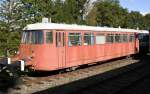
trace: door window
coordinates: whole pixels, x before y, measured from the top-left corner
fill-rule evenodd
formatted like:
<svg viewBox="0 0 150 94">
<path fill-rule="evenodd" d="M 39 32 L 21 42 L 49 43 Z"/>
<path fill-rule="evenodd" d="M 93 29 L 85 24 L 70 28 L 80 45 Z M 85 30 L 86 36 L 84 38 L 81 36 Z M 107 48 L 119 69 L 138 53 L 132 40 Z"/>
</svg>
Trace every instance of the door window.
<svg viewBox="0 0 150 94">
<path fill-rule="evenodd" d="M 57 47 L 61 47 L 65 46 L 65 36 L 64 32 L 56 32 L 56 45 Z"/>
</svg>

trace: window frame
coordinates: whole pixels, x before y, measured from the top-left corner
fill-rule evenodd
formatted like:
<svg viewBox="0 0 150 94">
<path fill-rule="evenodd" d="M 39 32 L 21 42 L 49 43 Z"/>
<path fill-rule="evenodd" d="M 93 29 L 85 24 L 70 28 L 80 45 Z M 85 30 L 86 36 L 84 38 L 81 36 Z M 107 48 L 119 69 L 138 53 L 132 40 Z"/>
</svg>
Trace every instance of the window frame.
<svg viewBox="0 0 150 94">
<path fill-rule="evenodd" d="M 133 33 L 129 35 L 129 42 L 134 42 L 135 40 L 135 34 Z"/>
<path fill-rule="evenodd" d="M 46 38 L 45 43 L 48 44 L 53 44 L 54 42 L 54 38 L 53 40 L 54 36 L 52 31 L 47 31 L 45 34 L 46 37 L 45 40 Z M 47 34 L 50 33 L 51 33 L 51 38 L 48 43 L 47 38 Z"/>
<path fill-rule="evenodd" d="M 128 43 L 129 40 L 128 35 L 129 34 L 122 34 L 122 42 L 124 43 Z"/>
<path fill-rule="evenodd" d="M 44 30 L 25 30 L 25 31 L 23 31 L 22 36 L 23 39 L 21 39 L 21 44 L 42 45 L 44 44 Z M 33 32 L 35 33 L 36 36 L 35 37 L 38 38 L 35 41 L 38 41 L 37 43 L 33 43 L 32 39 L 33 40 L 33 37 L 32 36 L 33 36 Z M 40 39 L 43 39 L 39 41 L 39 35 L 41 36 L 42 33 L 42 38 L 40 38 Z M 23 34 L 26 33 L 29 34 L 28 37 Z M 40 32 L 41 34 L 37 34 L 37 32 Z M 26 39 L 28 39 L 27 41 Z M 36 33 L 35 32 L 36 32 Z M 37 40 L 38 39 L 38 40 Z"/>
<path fill-rule="evenodd" d="M 55 43 L 56 47 L 65 47 L 66 45 L 66 40 L 65 36 L 66 38 L 66 33 L 63 31 L 56 31 L 55 36 Z"/>
<path fill-rule="evenodd" d="M 106 40 L 106 34 L 102 32 L 101 33 L 97 32 L 99 33 L 96 33 L 95 38 L 95 44 L 98 45 L 103 45 L 107 43 Z M 97 38 L 96 40 L 97 36 L 103 36 L 105 40 L 104 43 L 97 44 Z"/>
<path fill-rule="evenodd" d="M 111 33 L 108 33 L 106 36 L 106 43 L 115 43 L 115 34 Z M 111 39 L 111 41 L 109 40 L 107 39 Z M 113 40 L 112 41 L 112 39 L 113 39 Z"/>
<path fill-rule="evenodd" d="M 68 32 L 68 47 L 71 47 L 82 46 L 83 42 L 82 37 L 83 37 L 81 32 Z M 75 45 L 71 42 L 73 42 L 72 39 L 75 39 L 75 36 L 79 37 L 77 43 L 79 45 Z M 70 40 L 71 36 L 72 38 L 70 42 Z M 74 34 L 75 35 L 70 35 L 70 34 Z M 78 36 L 78 34 L 79 34 L 79 35 Z"/>
<path fill-rule="evenodd" d="M 85 46 L 91 46 L 95 44 L 94 33 L 95 32 L 84 32 L 83 35 L 83 45 Z M 89 42 L 84 42 L 87 41 L 87 38 L 89 38 L 88 41 Z M 86 45 L 85 43 L 86 43 L 88 44 Z M 85 35 L 86 34 L 88 35 Z"/>
<path fill-rule="evenodd" d="M 113 35 L 115 35 L 114 38 L 115 38 L 114 42 L 117 43 L 121 43 L 122 41 L 122 35 L 119 33 L 115 34 Z"/>
</svg>

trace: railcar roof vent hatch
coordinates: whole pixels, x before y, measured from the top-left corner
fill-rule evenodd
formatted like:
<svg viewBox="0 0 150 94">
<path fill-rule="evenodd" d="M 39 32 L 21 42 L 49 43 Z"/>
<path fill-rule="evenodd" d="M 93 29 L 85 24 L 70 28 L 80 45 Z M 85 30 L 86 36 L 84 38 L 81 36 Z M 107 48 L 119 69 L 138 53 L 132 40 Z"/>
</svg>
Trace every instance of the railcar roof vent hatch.
<svg viewBox="0 0 150 94">
<path fill-rule="evenodd" d="M 49 18 L 42 18 L 42 23 L 51 23 L 51 18 L 47 19 Z"/>
</svg>

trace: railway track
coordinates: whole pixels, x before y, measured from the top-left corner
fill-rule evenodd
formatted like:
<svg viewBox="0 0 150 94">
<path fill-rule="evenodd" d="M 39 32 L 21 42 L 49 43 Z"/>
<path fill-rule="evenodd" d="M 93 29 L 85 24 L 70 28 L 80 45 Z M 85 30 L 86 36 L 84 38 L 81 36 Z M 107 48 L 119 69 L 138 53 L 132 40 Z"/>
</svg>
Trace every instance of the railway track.
<svg viewBox="0 0 150 94">
<path fill-rule="evenodd" d="M 75 71 L 65 73 L 61 74 L 55 74 L 50 76 L 42 77 L 24 77 L 26 76 L 21 77 L 21 78 L 23 82 L 21 85 L 18 85 L 13 88 L 9 89 L 8 93 L 9 92 L 12 92 L 9 94 L 14 94 L 19 93 L 24 94 L 28 94 L 45 90 L 45 89 L 52 88 L 52 92 L 53 90 L 53 88 L 58 87 L 62 85 L 70 83 L 87 78 L 93 76 L 104 73 L 111 70 L 126 66 L 130 64 L 133 64 L 138 62 L 138 60 L 134 60 L 130 58 L 131 59 L 124 59 L 113 61 L 108 62 L 103 64 L 97 64 L 96 66 L 92 66 L 85 68 L 82 69 L 82 68 Z M 112 76 L 101 76 L 100 79 L 103 80 Z M 85 87 L 81 85 L 80 85 L 79 87 Z M 91 84 L 92 84 L 92 80 L 91 83 L 89 82 L 87 83 Z M 55 93 L 58 94 L 60 93 Z M 113 74 L 112 72 L 111 74 Z M 116 75 L 115 73 L 114 75 Z M 75 88 L 74 90 L 76 90 Z M 140 63 L 139 64 L 140 66 Z"/>
</svg>

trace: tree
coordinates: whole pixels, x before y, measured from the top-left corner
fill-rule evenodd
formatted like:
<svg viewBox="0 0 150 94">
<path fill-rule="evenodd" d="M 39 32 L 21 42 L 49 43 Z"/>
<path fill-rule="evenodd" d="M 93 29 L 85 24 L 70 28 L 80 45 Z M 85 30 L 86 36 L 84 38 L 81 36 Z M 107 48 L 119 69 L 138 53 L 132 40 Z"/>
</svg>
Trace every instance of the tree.
<svg viewBox="0 0 150 94">
<path fill-rule="evenodd" d="M 0 19 L 1 17 L 0 22 L 0 50 L 6 53 L 7 53 L 12 50 L 15 49 L 17 49 L 18 44 L 19 45 L 18 41 L 19 42 L 18 38 L 19 32 L 16 32 L 20 30 L 21 26 L 20 24 L 19 26 L 20 20 L 19 18 L 21 17 L 20 11 L 19 13 L 20 2 L 17 0 L 5 0 L 7 1 L 2 1 L 0 8 Z"/>
<path fill-rule="evenodd" d="M 149 30 L 150 30 L 150 14 L 146 14 L 143 19 L 144 19 L 144 29 Z"/>
<path fill-rule="evenodd" d="M 127 23 L 129 28 L 138 29 L 136 28 L 143 29 L 143 24 L 144 26 L 143 21 L 143 17 L 141 13 L 140 15 L 140 12 L 135 11 L 131 11 L 128 15 L 127 19 L 126 19 L 128 23 Z"/>
<path fill-rule="evenodd" d="M 60 23 L 64 23 L 65 22 L 64 15 L 65 17 L 64 13 L 65 9 L 64 11 L 64 2 L 61 0 L 55 0 L 54 5 L 52 16 L 52 18 L 53 22 Z"/>
<path fill-rule="evenodd" d="M 98 0 L 95 4 L 92 10 L 87 17 L 87 23 L 91 25 L 96 25 L 112 27 L 119 27 L 119 26 L 123 28 L 130 28 L 135 29 L 139 28 L 140 29 L 144 29 L 145 26 L 145 29 L 148 28 L 149 24 L 149 21 L 147 24 L 147 22 L 149 18 L 148 16 L 143 17 L 141 13 L 140 15 L 140 12 L 134 11 L 129 12 L 128 9 L 126 9 L 120 6 L 119 0 Z"/>
<path fill-rule="evenodd" d="M 1 24 L 0 24 L 2 28 L 8 31 L 14 31 L 20 28 L 19 21 L 21 20 L 19 19 L 21 16 L 20 11 L 19 13 L 20 4 L 19 0 L 5 0 L 3 1 L 2 2 L 0 8 L 0 15 L 1 19 L 0 20 Z"/>
<path fill-rule="evenodd" d="M 65 21 L 67 23 L 73 23 L 80 24 L 84 24 L 84 15 L 86 11 L 85 7 L 86 8 L 85 4 L 86 5 L 89 1 L 90 0 L 65 0 L 64 5 L 64 11 L 63 9 L 64 13 L 65 17 L 64 15 Z"/>
<path fill-rule="evenodd" d="M 98 1 L 94 7 L 96 7 L 97 11 L 96 17 L 97 25 L 105 26 L 109 26 L 109 27 L 113 26 L 114 27 L 118 27 L 121 21 L 120 19 L 122 19 L 122 12 L 123 8 L 119 5 L 119 1 L 117 0 L 109 0 L 101 1 L 102 0 Z"/>
<path fill-rule="evenodd" d="M 89 25 L 96 26 L 97 24 L 97 20 L 96 22 L 97 14 L 96 16 L 97 12 L 97 11 L 96 7 L 93 7 L 93 8 L 88 14 L 86 18 L 86 24 Z"/>
</svg>

